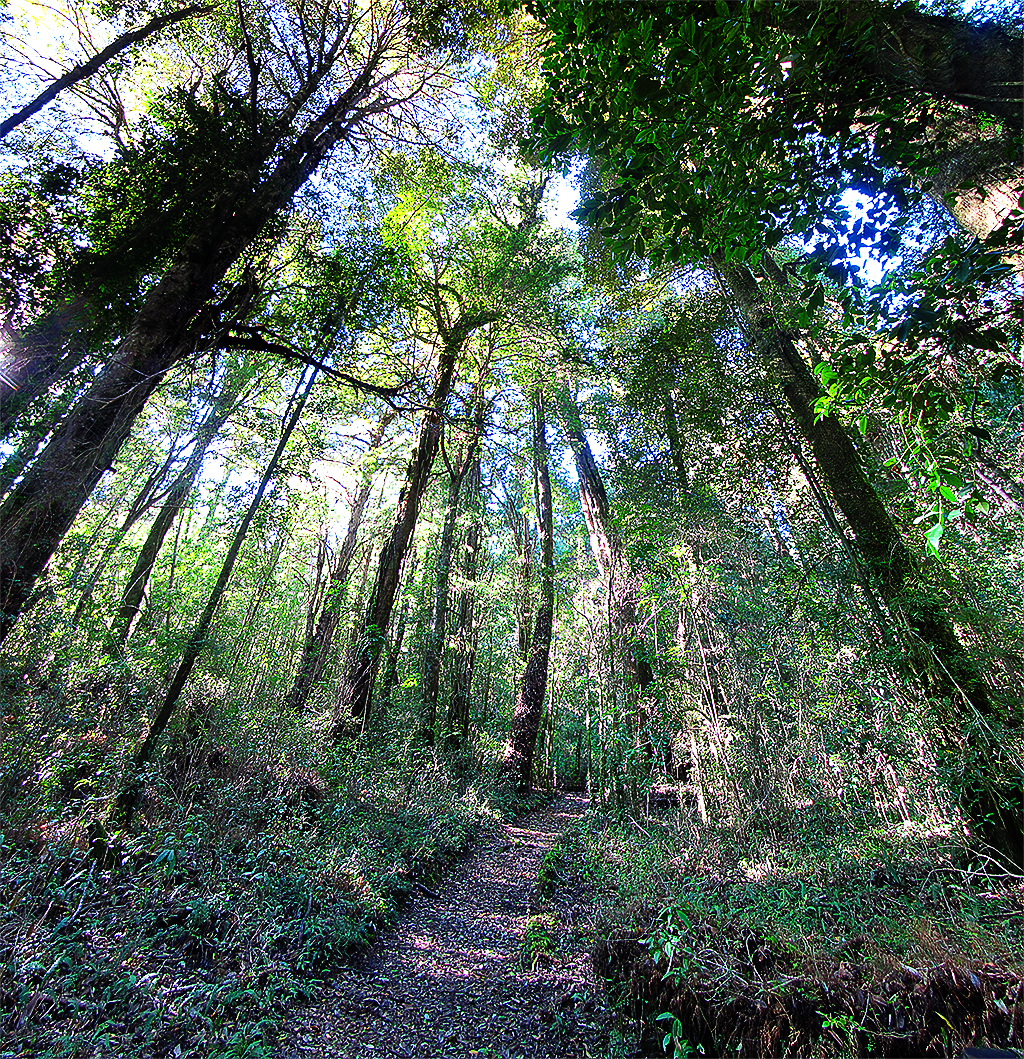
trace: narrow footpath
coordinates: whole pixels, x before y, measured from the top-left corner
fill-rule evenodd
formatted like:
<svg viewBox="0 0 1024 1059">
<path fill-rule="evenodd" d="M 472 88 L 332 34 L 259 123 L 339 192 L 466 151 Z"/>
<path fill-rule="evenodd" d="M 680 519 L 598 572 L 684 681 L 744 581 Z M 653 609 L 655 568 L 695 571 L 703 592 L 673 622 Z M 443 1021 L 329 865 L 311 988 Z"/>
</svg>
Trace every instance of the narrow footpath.
<svg viewBox="0 0 1024 1059">
<path fill-rule="evenodd" d="M 585 797 L 563 794 L 552 806 L 529 815 L 489 838 L 442 879 L 435 897 L 417 890 L 408 902 L 394 931 L 384 935 L 356 967 L 338 973 L 334 988 L 320 1004 L 298 1011 L 287 1021 L 278 1054 L 281 1059 L 354 1059 L 367 1056 L 478 1059 L 589 1059 L 626 1054 L 625 1044 L 615 1031 L 592 970 L 589 947 L 593 935 L 590 906 L 560 886 L 549 900 L 540 896 L 536 884 L 543 857 L 555 845 L 561 832 L 586 810 Z"/>
</svg>

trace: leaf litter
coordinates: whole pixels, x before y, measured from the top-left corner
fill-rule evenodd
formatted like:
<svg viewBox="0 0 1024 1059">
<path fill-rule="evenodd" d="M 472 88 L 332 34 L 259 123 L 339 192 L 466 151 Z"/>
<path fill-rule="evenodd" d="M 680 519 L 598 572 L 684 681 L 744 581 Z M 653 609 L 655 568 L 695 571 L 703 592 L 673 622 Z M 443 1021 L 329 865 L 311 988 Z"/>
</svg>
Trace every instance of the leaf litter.
<svg viewBox="0 0 1024 1059">
<path fill-rule="evenodd" d="M 352 967 L 338 972 L 332 993 L 319 1005 L 295 1012 L 282 1029 L 281 1059 L 354 1059 L 365 1056 L 494 1059 L 572 1059 L 607 1055 L 623 1043 L 595 976 L 591 956 L 594 926 L 589 906 L 567 887 L 546 898 L 538 882 L 545 856 L 553 850 L 563 830 L 582 815 L 588 803 L 582 795 L 562 794 L 555 803 L 501 829 L 438 884 L 434 896 L 423 888 L 413 894 L 398 925 Z M 544 945 L 529 945 L 528 934 L 543 922 L 547 937 Z"/>
</svg>

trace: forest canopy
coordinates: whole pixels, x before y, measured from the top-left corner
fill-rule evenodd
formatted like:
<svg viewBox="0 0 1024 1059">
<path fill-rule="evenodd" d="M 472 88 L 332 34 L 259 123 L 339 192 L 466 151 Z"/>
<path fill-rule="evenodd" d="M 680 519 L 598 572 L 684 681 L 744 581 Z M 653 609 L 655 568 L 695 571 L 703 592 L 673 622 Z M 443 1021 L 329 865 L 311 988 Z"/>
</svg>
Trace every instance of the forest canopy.
<svg viewBox="0 0 1024 1059">
<path fill-rule="evenodd" d="M 586 876 L 609 903 L 593 948 L 600 973 L 623 984 L 668 1053 L 953 1055 L 966 1045 L 1019 1046 L 1024 1035 L 1024 603 L 1024 12 L 1016 0 L 989 7 L 879 0 L 455 0 L 238 0 L 178 6 L 168 0 L 10 0 L 0 17 L 0 880 L 9 907 L 0 980 L 20 1054 L 272 1055 L 275 994 L 306 1001 L 477 835 L 556 790 L 586 793 L 592 809 L 560 842 L 540 889 Z M 909 1028 L 889 1031 L 887 1003 L 829 1007 L 825 989 L 795 1015 L 797 966 L 844 967 L 867 951 L 836 997 L 930 964 L 905 985 Z M 198 966 L 234 997 L 175 1007 L 165 999 Z M 122 993 L 115 935 L 146 937 Z M 954 1008 L 945 975 L 968 965 L 977 997 Z M 853 893 L 849 905 L 810 917 L 807 890 Z M 879 912 L 880 876 L 901 896 Z M 180 975 L 159 959 L 184 944 Z"/>
</svg>

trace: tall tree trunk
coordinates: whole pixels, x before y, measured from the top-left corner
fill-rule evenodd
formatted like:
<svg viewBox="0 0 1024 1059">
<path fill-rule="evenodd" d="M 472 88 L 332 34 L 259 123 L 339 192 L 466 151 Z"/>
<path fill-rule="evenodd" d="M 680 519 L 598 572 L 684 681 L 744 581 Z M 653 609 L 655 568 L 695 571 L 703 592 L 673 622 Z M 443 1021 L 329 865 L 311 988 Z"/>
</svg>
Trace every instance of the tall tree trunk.
<svg viewBox="0 0 1024 1059">
<path fill-rule="evenodd" d="M 481 503 L 481 469 L 479 455 L 473 463 L 467 483 L 468 497 L 467 506 L 471 513 L 471 521 L 464 540 L 461 579 L 457 606 L 458 622 L 451 668 L 451 694 L 448 707 L 447 725 L 450 731 L 461 730 L 463 742 L 468 741 L 472 683 L 474 674 L 479 627 L 476 617 L 476 581 L 478 576 L 480 551 L 482 542 Z"/>
<path fill-rule="evenodd" d="M 875 4 L 851 5 L 850 23 L 855 32 L 863 27 L 858 24 L 869 20 L 873 59 L 867 71 L 896 92 L 911 88 L 997 118 L 1019 135 L 1024 131 L 1024 38 L 1007 34 L 993 22 L 971 23 L 961 19 L 921 14 L 910 5 L 888 8 Z"/>
<path fill-rule="evenodd" d="M 1024 506 L 1024 486 L 1014 479 L 1005 468 L 982 453 L 976 453 L 974 458 L 979 469 L 977 473 L 987 487 L 992 490 L 998 501 L 1021 510 Z"/>
<path fill-rule="evenodd" d="M 994 22 L 972 22 L 959 18 L 923 14 L 908 3 L 891 7 L 878 3 L 839 4 L 819 1 L 794 4 L 786 11 L 777 11 L 774 6 L 764 12 L 773 30 L 780 27 L 797 37 L 812 33 L 831 50 L 832 71 L 823 65 L 808 72 L 814 83 L 799 86 L 820 98 L 822 86 L 864 94 L 866 103 L 881 94 L 900 101 L 915 92 L 960 104 L 974 112 L 995 117 L 1019 136 L 1024 128 L 1024 39 L 1006 32 Z M 828 25 L 827 40 L 821 36 L 823 25 Z M 850 62 L 844 65 L 840 55 L 849 57 Z"/>
<path fill-rule="evenodd" d="M 185 646 L 182 657 L 148 732 L 133 756 L 133 764 L 137 770 L 150 761 L 156 746 L 177 706 L 180 696 L 207 641 L 207 636 L 248 532 L 261 504 L 267 488 L 277 471 L 278 465 L 317 378 L 317 370 L 313 369 L 306 380 L 304 372 L 295 391 L 279 442 L 228 550 L 217 581 L 199 618 Z M 131 777 L 118 798 L 117 808 L 127 824 L 130 820 L 137 804 L 139 790 L 137 778 Z"/>
<path fill-rule="evenodd" d="M 859 455 L 843 425 L 833 415 L 816 420 L 814 406 L 821 389 L 789 335 L 780 328 L 747 267 L 716 258 L 718 269 L 749 333 L 763 353 L 771 381 L 781 389 L 803 439 L 807 442 L 823 479 L 853 530 L 859 548 L 886 601 L 907 614 L 911 627 L 918 627 L 922 639 L 933 648 L 980 714 L 990 716 L 993 712 L 984 683 L 933 596 L 913 607 L 906 598 L 908 586 L 920 583 L 916 565 L 894 522 L 863 471 Z"/>
<path fill-rule="evenodd" d="M 883 599 L 895 613 L 901 614 L 910 632 L 912 660 L 918 672 L 937 695 L 965 702 L 984 726 L 998 721 L 1019 727 L 1019 702 L 1008 712 L 995 708 L 976 663 L 957 636 L 937 597 L 922 579 L 907 546 L 863 470 L 858 453 L 841 423 L 833 415 L 816 420 L 814 406 L 821 389 L 789 335 L 779 327 L 748 268 L 717 256 L 713 259 L 748 331 L 764 355 L 770 378 L 782 390 L 798 429 L 810 448 L 820 473 L 851 528 L 860 551 Z M 969 765 L 960 792 L 963 809 L 988 842 L 1019 864 L 1024 854 L 1024 830 L 1019 810 L 1024 784 L 1012 765 L 999 765 L 999 751 L 983 736 L 972 740 L 971 752 L 982 759 Z M 938 718 L 951 747 L 958 742 L 957 733 L 950 730 L 948 718 Z M 979 773 L 996 770 L 992 781 L 983 781 Z M 966 728 L 974 727 L 974 719 L 968 717 Z"/>
<path fill-rule="evenodd" d="M 799 442 L 791 436 L 788 422 L 781 411 L 772 403 L 771 408 L 778 422 L 784 443 L 793 455 L 816 502 L 823 519 L 840 544 L 849 561 L 852 572 L 864 595 L 866 604 L 874 620 L 877 630 L 887 647 L 894 646 L 888 622 L 876 595 L 870 579 L 863 567 L 860 557 L 839 521 L 825 492 L 818 481 L 817 475 L 805 455 Z"/>
<path fill-rule="evenodd" d="M 279 562 L 290 535 L 278 533 L 266 565 L 250 598 L 242 621 L 238 629 L 236 642 L 239 646 L 237 651 L 230 681 L 241 687 L 247 674 L 250 687 L 255 687 L 251 665 L 254 655 L 254 649 L 258 644 L 260 649 L 256 657 L 258 661 L 257 667 L 261 673 L 272 667 L 263 664 L 264 660 L 274 655 L 266 640 L 247 633 L 258 621 L 262 607 L 269 594 Z M 270 505 L 276 503 L 276 497 L 272 495 Z"/>
<path fill-rule="evenodd" d="M 406 588 L 395 630 L 388 649 L 385 667 L 382 675 L 380 697 L 382 707 L 389 708 L 394 703 L 392 698 L 398 677 L 398 660 L 400 656 L 405 636 L 411 603 L 410 587 L 414 582 L 417 555 L 415 547 L 413 547 L 410 554 L 405 577 Z"/>
<path fill-rule="evenodd" d="M 958 116 L 943 122 L 939 121 L 929 129 L 929 143 L 922 146 L 922 153 L 930 163 L 927 177 L 916 179 L 931 197 L 945 208 L 963 230 L 983 240 L 1004 223 L 1017 209 L 1024 186 L 1024 161 L 1005 135 L 989 136 L 979 128 L 980 120 L 971 121 Z M 1018 270 L 1024 270 L 1019 253 L 1013 261 Z"/>
<path fill-rule="evenodd" d="M 90 603 L 93 592 L 115 552 L 131 528 L 156 500 L 155 493 L 168 469 L 178 454 L 176 437 L 170 447 L 167 458 L 161 466 L 153 471 L 132 503 L 120 527 L 115 530 L 88 578 L 70 622 L 72 629 L 77 627 Z M 96 529 L 89 543 L 75 567 L 69 580 L 69 587 L 76 590 L 81 585 L 86 561 L 107 520 L 120 503 L 122 496 L 112 507 Z M 135 474 L 133 481 L 139 477 Z"/>
<path fill-rule="evenodd" d="M 353 499 L 346 534 L 332 568 L 324 605 L 318 622 L 305 641 L 293 684 L 287 699 L 287 707 L 295 712 L 303 709 L 313 687 L 322 675 L 340 619 L 347 589 L 352 558 L 354 554 L 365 508 L 371 491 L 373 480 L 371 467 L 367 463 L 358 490 Z M 393 414 L 383 416 L 369 443 L 367 456 L 379 446 Z"/>
<path fill-rule="evenodd" d="M 534 468 L 538 501 L 537 516 L 541 550 L 539 578 L 539 600 L 529 656 L 514 709 L 510 734 L 503 757 L 503 775 L 522 794 L 528 793 L 532 783 L 533 760 L 539 726 L 543 713 L 553 627 L 554 589 L 553 507 L 548 462 L 544 401 L 542 392 L 537 388 L 533 398 L 535 416 L 534 429 Z"/>
<path fill-rule="evenodd" d="M 215 286 L 273 218 L 283 210 L 331 149 L 348 134 L 353 112 L 371 91 L 372 63 L 363 69 L 347 90 L 325 108 L 285 149 L 269 173 L 261 173 L 276 143 L 246 171 L 227 179 L 227 190 L 214 198 L 205 217 L 147 297 L 112 359 L 62 421 L 42 453 L 0 507 L 0 642 L 6 636 L 31 594 L 37 580 L 104 471 L 110 467 L 146 403 L 169 369 L 195 349 L 205 327 L 200 314 L 213 296 Z M 278 143 L 287 130 L 281 128 Z"/>
<path fill-rule="evenodd" d="M 341 697 L 342 714 L 334 728 L 334 738 L 343 739 L 348 728 L 343 716 L 366 720 L 371 704 L 373 687 L 390 620 L 399 581 L 400 570 L 418 518 L 419 508 L 439 446 L 444 410 L 452 386 L 457 358 L 464 342 L 473 331 L 497 318 L 496 312 L 481 312 L 463 316 L 454 326 L 441 335 L 443 344 L 437 381 L 429 409 L 422 420 L 417 445 L 407 471 L 406 481 L 399 498 L 393 528 L 381 551 L 377 574 L 362 626 L 362 633 L 347 662 Z"/>
<path fill-rule="evenodd" d="M 433 744 L 437 722 L 437 710 L 442 660 L 447 632 L 448 599 L 453 547 L 462 483 L 474 462 L 479 438 L 475 436 L 467 441 L 463 457 L 451 471 L 446 511 L 437 557 L 433 618 L 424 651 L 423 716 L 423 727 L 429 743 Z"/>
<path fill-rule="evenodd" d="M 205 505 L 206 509 L 202 524 L 199 528 L 197 539 L 202 541 L 216 534 L 217 525 L 217 516 L 230 479 L 234 469 L 230 463 L 225 462 L 220 476 L 210 492 L 209 497 Z M 195 512 L 194 508 L 189 508 L 189 522 Z"/>
<path fill-rule="evenodd" d="M 517 644 L 520 660 L 525 664 L 529 658 L 530 624 L 532 616 L 531 592 L 534 544 L 527 519 L 518 502 L 521 498 L 517 490 L 514 495 L 510 494 L 506 484 L 503 510 L 512 538 L 516 560 L 515 572 L 514 605 Z"/>
<path fill-rule="evenodd" d="M 250 377 L 248 372 L 236 372 L 226 379 L 213 405 L 196 434 L 192 452 L 173 482 L 141 548 L 133 569 L 127 580 L 123 594 L 112 623 L 108 645 L 113 654 L 119 654 L 127 641 L 132 625 L 138 614 L 146 587 L 167 534 L 191 493 L 209 447 L 237 406 L 243 390 Z"/>
<path fill-rule="evenodd" d="M 601 575 L 608 587 L 614 630 L 620 642 L 622 662 L 625 670 L 635 682 L 641 697 L 653 678 L 653 670 L 646 656 L 646 649 L 638 630 L 636 582 L 614 524 L 605 487 L 582 426 L 577 405 L 564 387 L 560 393 L 563 412 L 563 423 L 572 449 L 579 482 L 580 499 L 593 553 Z"/>
<path fill-rule="evenodd" d="M 694 525 L 697 521 L 705 532 L 707 523 L 706 500 L 695 505 L 675 405 L 677 391 L 670 387 L 675 378 L 675 366 L 668 363 L 665 372 L 668 382 L 663 388 L 662 408 L 671 458 L 676 474 L 676 482 L 685 511 L 681 536 L 690 567 L 680 588 L 682 601 L 676 615 L 675 642 L 678 656 L 685 665 L 695 667 L 694 684 L 704 687 L 703 697 L 716 694 L 723 698 L 719 674 L 728 668 L 729 641 L 715 618 L 708 583 L 700 576 L 705 564 L 705 551 L 701 535 Z M 758 510 L 780 558 L 791 552 L 782 535 L 774 511 L 761 506 Z M 666 749 L 665 764 L 668 774 L 693 769 L 697 748 L 695 731 L 691 727 L 689 737 L 692 748 L 690 764 L 676 759 L 671 745 Z M 707 819 L 703 788 L 697 786 L 698 805 L 703 819 Z M 699 665 L 695 665 L 689 646 L 694 637 L 699 645 Z M 703 638 L 698 623 L 703 625 Z"/>
</svg>

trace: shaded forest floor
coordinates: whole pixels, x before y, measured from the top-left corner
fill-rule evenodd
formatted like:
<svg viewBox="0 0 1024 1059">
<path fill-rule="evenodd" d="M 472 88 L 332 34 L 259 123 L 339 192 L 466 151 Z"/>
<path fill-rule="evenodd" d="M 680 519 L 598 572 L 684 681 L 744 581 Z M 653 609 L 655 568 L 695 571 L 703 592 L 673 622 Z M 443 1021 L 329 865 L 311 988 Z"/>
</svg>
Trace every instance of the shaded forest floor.
<svg viewBox="0 0 1024 1059">
<path fill-rule="evenodd" d="M 512 1059 L 689 1055 L 698 1044 L 710 1055 L 831 1057 L 918 1056 L 958 1059 L 965 1043 L 1020 1048 L 1024 1032 L 1024 879 L 978 859 L 950 829 L 915 819 L 875 817 L 861 801 L 765 806 L 758 820 L 701 824 L 683 803 L 596 806 L 570 793 L 510 824 L 499 820 L 500 796 L 463 759 L 387 746 L 343 748 L 293 763 L 201 733 L 172 738 L 167 755 L 151 767 L 139 816 L 132 830 L 95 842 L 117 771 L 91 728 L 53 740 L 38 770 L 28 768 L 24 741 L 8 740 L 0 799 L 0 1056 L 154 1059 L 358 1059 L 365 1056 Z"/>
<path fill-rule="evenodd" d="M 944 831 L 921 831 L 881 821 L 847 831 L 840 811 L 828 814 L 803 821 L 779 811 L 761 828 L 698 825 L 684 813 L 635 817 L 592 811 L 565 832 L 560 844 L 569 886 L 585 886 L 596 909 L 593 954 L 596 973 L 617 1010 L 631 1014 L 642 1031 L 637 1054 L 717 1056 L 960 1059 L 966 1046 L 1021 1050 L 1024 1037 L 1024 881 Z"/>
<path fill-rule="evenodd" d="M 101 756 L 103 738 L 88 731 L 61 739 L 38 770 L 31 769 L 24 746 L 9 738 L 0 757 L 0 1025 L 0 1058 L 9 1056 L 264 1059 L 276 1054 L 281 1021 L 298 1006 L 318 1002 L 333 979 L 397 920 L 409 895 L 439 875 L 499 824 L 485 797 L 453 778 L 446 764 L 421 755 L 395 761 L 387 750 L 346 747 L 312 767 L 295 765 L 228 741 L 172 738 L 169 751 L 150 771 L 133 828 L 98 842 L 120 762 Z"/>
<path fill-rule="evenodd" d="M 572 888 L 557 886 L 560 858 L 556 844 L 563 831 L 586 811 L 587 799 L 568 793 L 553 804 L 495 832 L 429 894 L 422 888 L 411 897 L 397 929 L 384 937 L 355 967 L 338 972 L 326 1002 L 297 1013 L 285 1026 L 289 1044 L 279 1047 L 282 1059 L 354 1059 L 361 1056 L 500 1057 L 507 1059 L 606 1056 L 625 1044 L 601 998 L 590 951 L 594 935 L 593 910 Z"/>
</svg>

